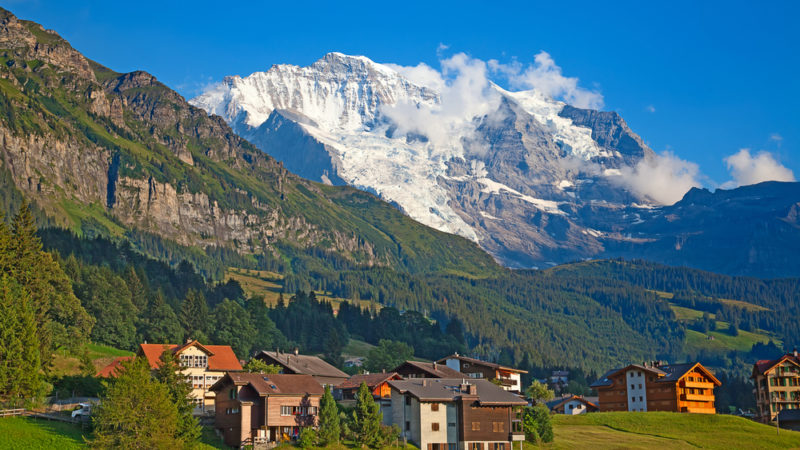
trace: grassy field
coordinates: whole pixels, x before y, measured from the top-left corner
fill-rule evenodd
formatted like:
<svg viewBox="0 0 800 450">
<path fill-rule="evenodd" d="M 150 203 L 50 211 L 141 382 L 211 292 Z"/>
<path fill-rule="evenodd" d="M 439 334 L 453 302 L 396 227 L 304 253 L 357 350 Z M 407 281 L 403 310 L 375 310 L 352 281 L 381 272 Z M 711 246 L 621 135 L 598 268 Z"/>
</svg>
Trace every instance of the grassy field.
<svg viewBox="0 0 800 450">
<path fill-rule="evenodd" d="M 693 448 L 727 449 L 750 448 L 800 448 L 800 432 L 781 430 L 778 436 L 775 428 L 735 416 L 668 413 L 655 412 L 643 413 L 613 412 L 615 413 L 597 413 L 575 416 L 559 415 L 554 417 L 555 441 L 546 447 L 559 449 L 564 448 L 585 448 L 600 449 L 623 448 L 629 449 L 662 448 L 668 449 Z"/>
<path fill-rule="evenodd" d="M 118 349 L 102 345 L 90 343 L 86 345 L 86 349 L 96 369 L 99 370 L 106 366 L 115 358 L 121 356 L 134 356 L 133 352 Z M 55 354 L 52 365 L 54 374 L 65 375 L 76 375 L 80 373 L 80 361 L 78 355 L 70 353 L 60 348 Z"/>
<path fill-rule="evenodd" d="M 738 336 L 731 336 L 726 332 L 729 326 L 728 322 L 715 320 L 717 331 L 710 331 L 707 335 L 693 330 L 686 330 L 686 351 L 693 352 L 700 350 L 723 351 L 737 350 L 742 351 L 749 351 L 754 343 L 766 343 L 772 340 L 780 344 L 779 339 L 763 331 L 751 332 L 740 330 Z M 677 319 L 685 322 L 689 322 L 702 317 L 704 312 L 697 310 L 672 304 L 670 306 L 675 314 Z M 733 302 L 746 304 L 754 308 L 761 308 L 759 307 L 734 300 L 722 300 L 726 302 Z M 710 319 L 716 319 L 715 314 L 709 314 Z M 708 339 L 707 336 L 714 336 L 713 340 Z M 665 293 L 659 292 L 662 297 Z"/>
<path fill-rule="evenodd" d="M 67 423 L 20 417 L 0 418 L 0 449 L 17 450 L 55 449 L 60 450 L 82 449 L 87 448 L 86 442 L 91 436 L 88 432 L 84 432 L 79 426 Z M 222 449 L 227 448 L 222 440 L 208 427 L 204 427 L 200 443 L 194 449 L 199 450 Z"/>
<path fill-rule="evenodd" d="M 85 448 L 84 435 L 80 428 L 72 424 L 18 417 L 0 418 L 0 448 L 7 449 L 53 449 L 64 450 Z"/>
<path fill-rule="evenodd" d="M 226 271 L 225 280 L 233 279 L 237 281 L 248 296 L 260 296 L 264 298 L 267 305 L 272 306 L 276 305 L 280 294 L 283 289 L 283 275 L 274 272 L 234 268 L 230 268 Z M 339 306 L 343 301 L 354 302 L 355 300 L 347 299 L 331 296 L 329 292 L 315 291 L 316 297 L 321 300 L 330 301 L 335 311 Z M 380 311 L 381 305 L 375 302 L 364 300 L 359 300 L 358 302 L 362 308 L 367 308 L 371 307 Z M 284 294 L 284 298 L 287 302 L 291 294 Z"/>
</svg>

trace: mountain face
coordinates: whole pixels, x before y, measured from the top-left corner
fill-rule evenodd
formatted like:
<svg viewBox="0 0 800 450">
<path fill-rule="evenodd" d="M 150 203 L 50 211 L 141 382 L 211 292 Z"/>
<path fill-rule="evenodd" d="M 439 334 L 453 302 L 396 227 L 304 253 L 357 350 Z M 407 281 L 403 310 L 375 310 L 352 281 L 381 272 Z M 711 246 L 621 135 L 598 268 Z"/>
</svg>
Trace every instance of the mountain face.
<svg viewBox="0 0 800 450">
<path fill-rule="evenodd" d="M 331 53 L 306 68 L 280 64 L 245 77 L 230 76 L 189 102 L 223 118 L 239 134 L 302 176 L 333 185 L 347 184 L 376 194 L 424 224 L 446 232 L 458 234 L 476 242 L 507 267 L 542 267 L 574 260 L 603 257 L 643 257 L 664 263 L 686 265 L 733 274 L 800 275 L 800 266 L 783 262 L 793 257 L 781 248 L 794 248 L 798 241 L 790 207 L 796 199 L 785 189 L 772 196 L 770 186 L 759 188 L 763 195 L 775 201 L 752 202 L 748 188 L 708 195 L 708 200 L 724 197 L 726 202 L 705 206 L 690 201 L 701 195 L 694 191 L 676 205 L 663 207 L 630 191 L 619 180 L 622 172 L 656 155 L 617 113 L 577 108 L 546 97 L 535 91 L 510 92 L 490 83 L 482 93 L 485 109 L 462 123 L 443 123 L 444 132 L 418 122 L 435 119 L 444 107 L 445 88 L 418 84 L 403 76 L 398 67 L 376 63 L 364 57 Z M 770 233 L 776 230 L 789 247 L 777 245 Z M 735 231 L 724 231 L 730 222 L 743 225 Z"/>
<path fill-rule="evenodd" d="M 489 256 L 469 241 L 422 226 L 372 195 L 347 187 L 334 188 L 305 180 L 286 170 L 285 166 L 235 134 L 221 118 L 189 105 L 182 97 L 145 72 L 118 73 L 85 58 L 57 34 L 34 23 L 17 19 L 8 11 L 0 10 L 0 125 L 3 191 L 19 190 L 58 224 L 79 231 L 90 228 L 108 235 L 122 235 L 133 229 L 148 232 L 193 248 L 227 247 L 243 254 L 264 255 L 279 259 L 287 252 L 319 252 L 333 255 L 354 265 L 404 267 L 410 270 L 498 270 Z M 275 119 L 272 124 L 278 128 L 290 126 Z M 308 151 L 313 152 L 316 142 L 308 141 Z M 393 90 L 404 86 L 399 79 Z"/>
<path fill-rule="evenodd" d="M 330 53 L 307 68 L 281 64 L 246 77 L 229 77 L 190 102 L 225 119 L 236 132 L 302 176 L 330 184 L 347 184 L 375 193 L 426 225 L 474 240 L 507 266 L 524 267 L 594 256 L 604 247 L 587 216 L 613 213 L 644 201 L 612 184 L 606 174 L 654 155 L 617 113 L 578 109 L 545 97 L 534 91 L 510 92 L 492 84 L 487 87 L 488 110 L 452 131 L 444 140 L 401 129 L 396 120 L 404 108 L 423 109 L 441 106 L 442 93 L 407 79 L 391 66 L 378 64 L 364 57 Z"/>
</svg>

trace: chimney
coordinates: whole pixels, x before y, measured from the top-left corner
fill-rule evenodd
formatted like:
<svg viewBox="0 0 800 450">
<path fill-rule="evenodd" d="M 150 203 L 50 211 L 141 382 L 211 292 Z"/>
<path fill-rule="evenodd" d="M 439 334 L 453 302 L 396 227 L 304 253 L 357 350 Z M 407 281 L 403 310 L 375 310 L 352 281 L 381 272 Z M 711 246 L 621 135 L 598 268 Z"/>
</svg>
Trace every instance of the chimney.
<svg viewBox="0 0 800 450">
<path fill-rule="evenodd" d="M 427 387 L 428 383 L 428 382 L 426 378 L 422 378 L 422 385 L 423 387 Z"/>
<path fill-rule="evenodd" d="M 435 362 L 433 362 L 432 365 L 434 371 L 438 370 L 437 363 Z"/>
<path fill-rule="evenodd" d="M 798 352 L 797 348 L 794 348 L 793 353 L 793 355 L 796 359 L 798 356 Z"/>
<path fill-rule="evenodd" d="M 294 355 L 297 356 L 299 355 L 299 350 L 300 349 L 296 348 L 294 350 Z"/>
<path fill-rule="evenodd" d="M 187 338 L 186 343 L 187 344 L 193 341 L 192 340 L 191 338 Z"/>
</svg>

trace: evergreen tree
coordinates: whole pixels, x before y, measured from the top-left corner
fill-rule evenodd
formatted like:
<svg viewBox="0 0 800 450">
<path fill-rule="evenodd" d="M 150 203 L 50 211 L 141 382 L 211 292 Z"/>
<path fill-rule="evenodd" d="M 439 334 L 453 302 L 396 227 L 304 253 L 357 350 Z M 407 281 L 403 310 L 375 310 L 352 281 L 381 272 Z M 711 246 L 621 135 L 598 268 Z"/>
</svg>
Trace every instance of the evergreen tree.
<svg viewBox="0 0 800 450">
<path fill-rule="evenodd" d="M 132 303 L 140 313 L 146 310 L 148 303 L 147 291 L 135 269 L 131 264 L 126 270 L 123 278 L 127 286 L 130 293 Z"/>
<path fill-rule="evenodd" d="M 23 204 L 17 215 L 13 218 L 11 234 L 3 225 L 4 243 L 0 243 L 4 256 L 0 261 L 0 272 L 10 275 L 28 294 L 28 303 L 33 312 L 37 331 L 37 341 L 43 365 L 46 368 L 51 360 L 54 349 L 61 346 L 73 349 L 79 348 L 86 342 L 94 321 L 73 293 L 72 285 L 60 266 L 49 253 L 42 251 L 42 244 L 37 232 L 33 217 L 27 204 Z"/>
<path fill-rule="evenodd" d="M 95 409 L 93 420 L 95 431 L 91 446 L 100 449 L 116 448 L 149 450 L 150 449 L 172 449 L 184 447 L 185 442 L 178 438 L 178 411 L 176 405 L 171 401 L 170 392 L 167 386 L 154 379 L 151 375 L 149 366 L 145 358 L 136 358 L 130 361 L 123 362 L 116 378 L 109 386 L 105 395 Z"/>
<path fill-rule="evenodd" d="M 366 383 L 362 382 L 357 393 L 355 408 L 352 415 L 352 424 L 351 429 L 354 434 L 355 440 L 358 444 L 372 448 L 378 448 L 382 445 L 381 430 L 382 414 L 379 409 L 379 405 L 375 402 L 371 393 Z"/>
<path fill-rule="evenodd" d="M 239 304 L 234 301 L 226 299 L 214 309 L 212 340 L 216 343 L 230 345 L 236 354 L 242 356 L 249 355 L 252 348 L 256 332 L 246 311 Z"/>
<path fill-rule="evenodd" d="M 160 358 L 160 363 L 155 375 L 157 380 L 167 387 L 171 401 L 175 404 L 178 416 L 177 423 L 176 437 L 184 443 L 189 445 L 198 441 L 201 434 L 201 428 L 197 419 L 193 415 L 194 404 L 190 398 L 193 386 L 182 372 L 177 355 L 168 349 L 165 349 Z"/>
<path fill-rule="evenodd" d="M 159 290 L 153 297 L 147 309 L 142 321 L 142 328 L 141 333 L 144 339 L 152 343 L 180 343 L 183 337 L 183 330 L 180 325 L 177 316 L 172 308 L 164 300 L 162 293 Z"/>
<path fill-rule="evenodd" d="M 206 331 L 209 324 L 209 312 L 207 303 L 202 293 L 195 289 L 189 289 L 185 297 L 181 306 L 180 322 L 184 331 L 184 338 L 197 340 L 203 342 L 208 341 Z"/>
<path fill-rule="evenodd" d="M 6 275 L 2 275 L 0 279 L 0 404 L 6 403 L 12 406 L 19 406 L 26 400 L 32 400 L 42 394 L 43 382 L 40 372 L 41 367 L 34 312 L 29 306 L 27 293 L 20 287 L 18 283 Z"/>
<path fill-rule="evenodd" d="M 319 422 L 319 429 L 318 436 L 320 441 L 320 445 L 324 446 L 338 443 L 340 437 L 341 431 L 339 413 L 336 403 L 331 393 L 329 386 L 326 386 L 324 394 L 321 399 L 320 403 Z"/>
<path fill-rule="evenodd" d="M 254 342 L 250 353 L 256 352 L 262 350 L 267 350 L 286 346 L 286 339 L 276 326 L 269 316 L 270 310 L 266 305 L 263 298 L 259 297 L 248 299 L 245 306 L 255 330 Z"/>
</svg>

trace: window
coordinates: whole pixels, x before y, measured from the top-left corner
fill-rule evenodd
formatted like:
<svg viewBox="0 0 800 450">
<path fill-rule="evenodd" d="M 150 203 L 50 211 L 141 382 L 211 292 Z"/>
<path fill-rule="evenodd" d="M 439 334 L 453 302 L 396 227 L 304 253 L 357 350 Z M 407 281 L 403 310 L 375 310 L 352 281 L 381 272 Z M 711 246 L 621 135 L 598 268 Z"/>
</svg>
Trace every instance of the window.
<svg viewBox="0 0 800 450">
<path fill-rule="evenodd" d="M 483 443 L 470 443 L 469 446 L 469 450 L 483 450 Z"/>
<path fill-rule="evenodd" d="M 631 402 L 635 402 L 636 401 L 635 397 L 631 397 Z"/>
<path fill-rule="evenodd" d="M 405 399 L 405 404 L 407 405 L 411 405 L 411 397 L 406 396 Z"/>
<path fill-rule="evenodd" d="M 405 424 L 405 430 L 408 431 L 410 430 L 410 421 L 406 421 Z"/>
<path fill-rule="evenodd" d="M 281 406 L 281 416 L 288 416 L 292 415 L 292 407 L 290 406 Z"/>
<path fill-rule="evenodd" d="M 631 384 L 631 388 L 632 390 L 635 389 L 635 385 L 633 384 Z"/>
<path fill-rule="evenodd" d="M 229 399 L 236 399 L 238 395 L 237 391 L 235 387 L 232 387 L 229 391 Z"/>
<path fill-rule="evenodd" d="M 453 422 L 449 422 L 448 425 L 448 427 L 453 427 L 453 429 L 456 425 L 457 424 Z"/>
<path fill-rule="evenodd" d="M 472 422 L 471 432 L 472 431 L 480 431 L 480 422 Z"/>
<path fill-rule="evenodd" d="M 495 432 L 503 432 L 504 430 L 504 422 L 493 422 L 493 427 L 492 431 Z"/>
<path fill-rule="evenodd" d="M 640 370 L 637 374 L 637 376 L 641 377 L 642 376 L 642 372 Z"/>
<path fill-rule="evenodd" d="M 639 398 L 640 403 L 641 402 L 643 402 L 643 398 L 641 395 Z"/>
<path fill-rule="evenodd" d="M 642 384 L 639 384 L 638 387 L 640 389 L 642 389 Z"/>
<path fill-rule="evenodd" d="M 431 411 L 439 411 L 439 403 L 432 403 L 430 407 L 431 409 Z"/>
<path fill-rule="evenodd" d="M 431 431 L 439 431 L 439 423 L 431 423 Z"/>
</svg>

